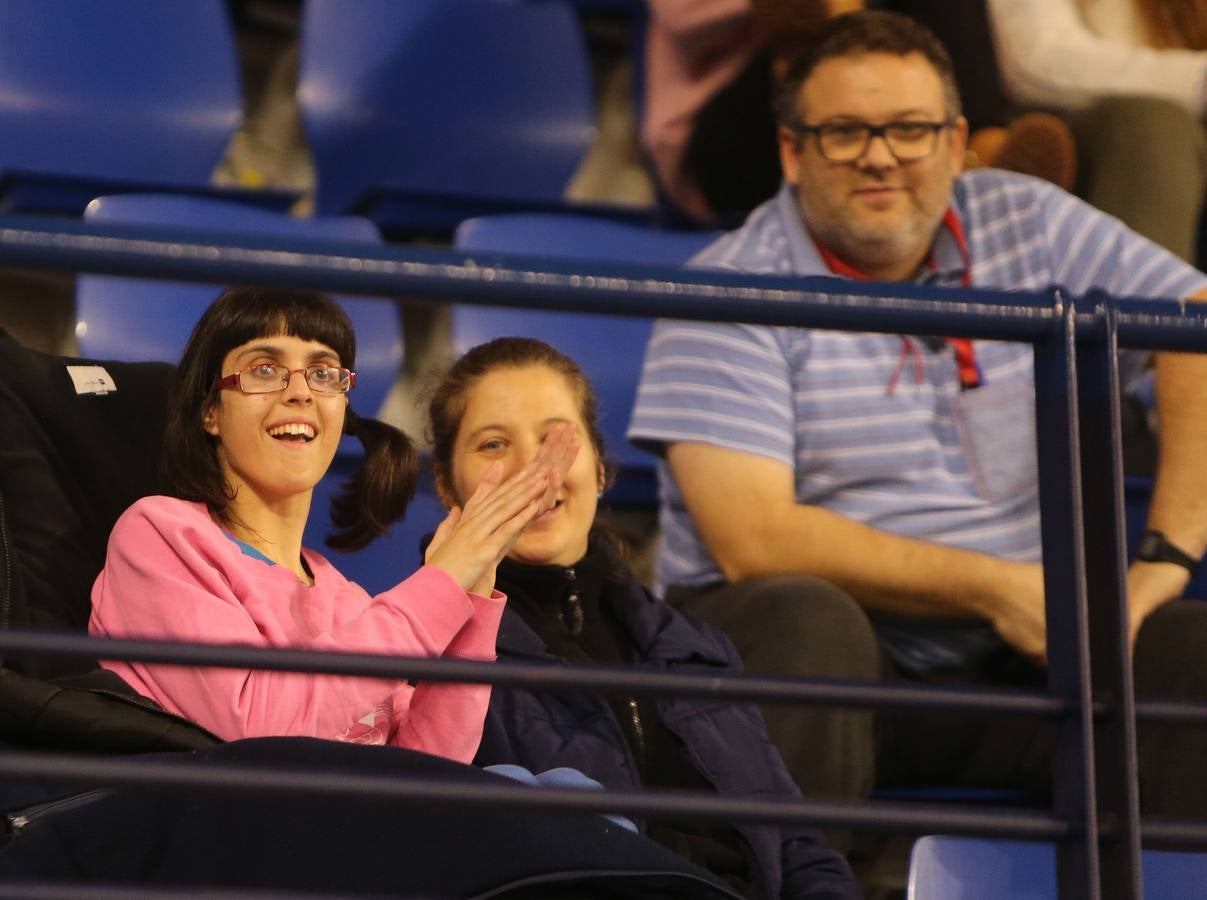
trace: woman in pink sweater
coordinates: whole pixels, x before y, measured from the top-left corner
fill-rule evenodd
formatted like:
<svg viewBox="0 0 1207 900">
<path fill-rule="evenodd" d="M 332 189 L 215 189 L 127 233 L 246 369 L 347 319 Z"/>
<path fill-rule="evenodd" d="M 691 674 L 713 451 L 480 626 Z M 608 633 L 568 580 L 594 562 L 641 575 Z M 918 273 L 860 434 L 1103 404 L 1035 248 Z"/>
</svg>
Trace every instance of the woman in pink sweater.
<svg viewBox="0 0 1207 900">
<path fill-rule="evenodd" d="M 122 515 L 111 534 L 106 563 L 93 588 L 90 630 L 95 635 L 491 660 L 505 597 L 493 589 L 495 567 L 530 520 L 549 508 L 579 444 L 572 428 L 559 428 L 530 466 L 503 480 L 501 466 L 441 524 L 418 572 L 375 598 L 344 578 L 324 557 L 301 544 L 314 487 L 324 475 L 345 432 L 365 444 L 365 460 L 332 510 L 339 531 L 327 542 L 336 549 L 361 548 L 402 516 L 416 486 L 416 454 L 409 438 L 388 425 L 354 414 L 346 393 L 355 386 L 353 329 L 339 305 L 321 293 L 233 287 L 218 298 L 200 320 L 183 354 L 174 387 L 163 453 L 165 483 L 171 496 L 144 497 Z M 478 748 L 490 687 L 219 668 L 184 667 L 110 661 L 103 664 L 169 711 L 192 719 L 225 739 L 272 735 L 293 735 L 404 746 L 468 763 Z"/>
</svg>

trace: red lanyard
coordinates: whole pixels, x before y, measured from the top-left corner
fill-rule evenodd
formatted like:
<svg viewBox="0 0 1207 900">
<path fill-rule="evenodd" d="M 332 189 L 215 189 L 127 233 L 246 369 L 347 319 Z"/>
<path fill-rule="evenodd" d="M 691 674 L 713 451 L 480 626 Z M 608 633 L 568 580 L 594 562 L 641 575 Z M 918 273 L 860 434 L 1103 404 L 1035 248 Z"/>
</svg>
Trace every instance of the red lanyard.
<svg viewBox="0 0 1207 900">
<path fill-rule="evenodd" d="M 949 338 L 945 341 L 954 349 L 961 386 L 964 390 L 978 387 L 983 383 L 983 377 L 976 359 L 975 349 L 971 340 L 966 338 Z M 962 285 L 967 288 L 971 288 L 971 258 L 962 224 L 950 206 L 945 213 L 943 221 L 951 233 L 955 241 L 963 262 Z M 933 266 L 933 255 L 930 262 Z"/>
<path fill-rule="evenodd" d="M 976 358 L 975 349 L 971 340 L 966 338 L 945 338 L 948 344 L 953 347 L 961 386 L 963 390 L 979 387 L 983 380 Z"/>
<path fill-rule="evenodd" d="M 965 390 L 978 387 L 984 382 L 976 357 L 975 347 L 970 339 L 946 337 L 945 341 L 954 351 L 961 388 Z M 949 207 L 943 216 L 943 223 L 951 233 L 963 260 L 962 283 L 963 287 L 971 287 L 971 260 L 962 224 L 954 211 Z M 814 237 L 814 242 L 822 258 L 832 274 L 864 281 L 871 280 L 869 276 L 840 259 Z M 932 268 L 935 266 L 932 253 L 926 264 Z"/>
</svg>

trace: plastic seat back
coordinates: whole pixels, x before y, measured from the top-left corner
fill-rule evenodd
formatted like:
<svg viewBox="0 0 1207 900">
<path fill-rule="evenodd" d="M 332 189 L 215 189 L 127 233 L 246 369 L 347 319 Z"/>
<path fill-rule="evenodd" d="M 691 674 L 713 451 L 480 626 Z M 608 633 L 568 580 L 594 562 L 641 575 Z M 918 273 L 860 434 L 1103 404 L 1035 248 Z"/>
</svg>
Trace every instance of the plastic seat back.
<svg viewBox="0 0 1207 900">
<path fill-rule="evenodd" d="M 1057 900 L 1056 856 L 1054 845 L 1045 843 L 937 836 L 926 836 L 915 842 L 911 855 L 907 900 Z M 1163 900 L 1193 900 L 1204 896 L 1207 883 L 1207 854 L 1144 850 L 1141 855 L 1144 896 Z"/>
<path fill-rule="evenodd" d="M 635 397 L 644 351 L 651 327 L 651 320 L 583 313 L 552 312 L 460 305 L 454 306 L 452 328 L 454 349 L 458 354 L 481 342 L 507 334 L 543 339 L 577 361 L 599 394 L 601 424 L 610 457 L 620 465 L 623 482 L 626 471 L 644 473 L 652 478 L 647 490 L 652 490 L 653 456 L 630 445 L 624 435 Z M 526 254 L 542 257 L 614 263 L 681 265 L 718 237 L 716 232 L 666 230 L 603 219 L 564 214 L 513 214 L 467 220 L 456 230 L 456 247 L 467 252 Z M 632 497 L 633 502 L 647 502 L 648 497 Z"/>
<path fill-rule="evenodd" d="M 916 841 L 911 852 L 907 900 L 1051 900 L 1056 898 L 1055 852 L 1052 845 L 1044 843 L 1004 841 L 936 836 L 926 836 Z"/>
<path fill-rule="evenodd" d="M 192 0 L 182 3 L 142 3 L 130 8 L 68 0 L 44 0 L 34 3 L 0 3 L 0 128 L 5 136 L 0 145 L 0 175 L 7 177 L 16 172 L 204 187 L 242 117 L 237 58 L 224 0 Z"/>
<path fill-rule="evenodd" d="M 437 214 L 441 199 L 463 198 L 546 203 L 557 201 L 595 134 L 589 67 L 579 24 L 572 10 L 558 2 L 520 3 L 503 0 L 359 0 L 354 5 L 337 0 L 307 0 L 304 13 L 298 99 L 318 171 L 317 210 L 321 213 L 364 212 L 384 227 L 398 228 L 400 218 L 421 231 L 427 216 Z M 386 188 L 426 196 L 408 210 L 395 208 L 391 226 L 358 200 L 369 191 Z"/>
</svg>

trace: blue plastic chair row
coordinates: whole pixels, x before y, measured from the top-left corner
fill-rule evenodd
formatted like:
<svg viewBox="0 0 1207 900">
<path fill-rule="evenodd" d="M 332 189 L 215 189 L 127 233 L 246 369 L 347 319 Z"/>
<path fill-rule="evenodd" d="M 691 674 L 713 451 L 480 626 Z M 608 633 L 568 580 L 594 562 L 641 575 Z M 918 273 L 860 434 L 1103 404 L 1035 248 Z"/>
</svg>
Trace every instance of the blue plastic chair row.
<svg viewBox="0 0 1207 900">
<path fill-rule="evenodd" d="M 595 136 L 595 114 L 586 48 L 575 12 L 562 2 L 519 3 L 496 0 L 361 0 L 353 6 L 339 0 L 308 0 L 304 8 L 298 100 L 319 173 L 316 203 L 320 213 L 358 212 L 372 217 L 388 235 L 401 231 L 450 232 L 461 219 L 501 209 L 559 205 L 567 183 Z"/>
<path fill-rule="evenodd" d="M 501 209 L 558 207 L 567 184 L 596 134 L 589 62 L 575 10 L 561 2 L 520 3 L 513 0 L 357 0 L 307 0 L 303 7 L 298 101 L 318 171 L 317 210 L 323 216 L 362 211 L 389 233 L 438 232 L 448 234 L 463 218 Z M 243 117 L 235 43 L 224 0 L 140 4 L 130 10 L 72 0 L 0 4 L 0 130 L 0 210 L 79 213 L 92 196 L 148 190 L 220 196 L 284 210 L 297 198 L 290 193 L 212 189 L 209 178 Z"/>
</svg>

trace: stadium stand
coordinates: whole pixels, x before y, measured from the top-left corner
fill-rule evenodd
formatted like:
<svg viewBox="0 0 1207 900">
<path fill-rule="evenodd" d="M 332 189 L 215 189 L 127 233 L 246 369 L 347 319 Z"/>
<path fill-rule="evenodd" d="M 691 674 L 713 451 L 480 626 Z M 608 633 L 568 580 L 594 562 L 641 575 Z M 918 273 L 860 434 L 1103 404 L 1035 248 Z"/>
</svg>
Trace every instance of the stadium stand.
<svg viewBox="0 0 1207 900">
<path fill-rule="evenodd" d="M 515 286 L 522 283 L 533 305 L 573 309 L 588 301 L 601 310 L 671 312 L 669 297 L 652 289 L 648 278 L 597 278 L 602 273 L 588 264 L 553 263 L 534 267 L 532 259 L 485 269 L 456 254 L 383 248 L 359 258 L 357 266 L 333 244 L 325 254 L 299 253 L 284 267 L 275 246 L 261 253 L 254 242 L 228 250 L 221 242 L 201 243 L 109 240 L 92 223 L 60 231 L 27 226 L 0 231 L 0 261 L 57 266 L 67 263 L 123 274 L 158 267 L 156 274 L 167 274 L 175 266 L 187 267 L 191 277 L 218 281 L 225 265 L 253 266 L 258 277 L 365 293 L 379 293 L 386 277 L 406 296 L 485 302 L 514 298 Z M 1003 296 L 995 307 L 993 295 L 978 294 L 981 305 L 973 312 L 948 302 L 945 292 L 906 288 L 889 292 L 929 296 L 934 307 L 898 304 L 882 290 L 867 289 L 870 296 L 844 296 L 840 314 L 825 301 L 783 304 L 783 292 L 795 284 L 667 271 L 661 282 L 676 282 L 675 301 L 692 304 L 692 314 L 732 318 L 801 319 L 815 326 L 850 327 L 876 321 L 880 327 L 920 328 L 934 315 L 980 317 L 966 329 L 1037 341 L 1041 362 L 1040 414 L 1043 421 L 1080 413 L 1083 454 L 1110 443 L 1097 430 L 1103 423 L 1100 409 L 1077 408 L 1065 392 L 1043 389 L 1044 379 L 1069 371 L 1053 364 L 1077 351 L 1057 322 L 1079 322 L 1071 307 L 1053 307 L 1041 297 Z M 911 831 L 934 830 L 1056 839 L 1082 863 L 1065 862 L 1072 879 L 1087 879 L 1093 871 L 1126 872 L 1130 855 L 1117 844 L 1109 854 L 1087 853 L 1097 844 L 1093 819 L 1070 828 L 1087 801 L 1093 809 L 1093 785 L 1059 771 L 1057 799 L 1051 815 L 1042 811 L 952 811 L 951 807 L 873 803 L 850 808 L 803 802 L 811 821 Z M 1112 750 L 1111 718 L 1092 718 L 1081 704 L 1090 697 L 1087 666 L 1062 666 L 1054 674 L 1056 695 L 1050 701 L 1019 694 L 1006 698 L 960 697 L 958 709 L 1029 709 L 1053 715 L 1080 709 L 1081 753 L 1091 752 L 1086 740 L 1091 732 L 1098 773 L 1103 779 L 1134 779 Z M 1045 472 L 1064 475 L 1044 478 L 1045 518 L 1068 526 L 1044 534 L 1061 534 L 1071 546 L 1110 538 L 1112 528 L 1078 515 L 1069 444 L 1054 439 L 1043 446 Z M 1120 332 L 1126 341 L 1188 348 L 1201 315 L 1196 311 L 1177 313 L 1172 303 L 1159 324 L 1123 305 Z M 1055 603 L 1050 607 L 1053 646 L 1074 662 L 1080 657 L 1078 630 L 1086 627 L 1085 605 Z M 1076 574 L 1076 556 L 1064 547 L 1054 557 L 1052 586 L 1063 596 L 1086 596 Z M 948 693 L 928 691 L 926 700 L 885 696 L 878 687 L 860 686 L 861 703 L 949 703 Z M 1145 835 L 1194 841 L 1201 828 L 1144 823 Z M 843 697 L 850 703 L 852 688 L 799 684 L 793 697 Z M 1089 635 L 1095 658 L 1120 652 L 1099 627 Z M 35 646 L 39 636 L 0 633 L 0 646 Z M 1125 833 L 1138 834 L 1140 823 L 1124 809 L 1110 811 Z M 1083 401 L 1095 396 L 1091 362 L 1082 362 Z M 0 757 L 0 767 L 33 765 L 26 757 Z M 1113 882 L 1104 896 L 1135 896 Z M 1089 324 L 1094 314 L 1083 310 L 1081 322 L 1097 333 L 1102 323 Z M 1102 497 L 1082 497 L 1088 506 L 1099 510 Z M 1096 616 L 1110 615 L 1110 604 L 1096 605 Z M 1075 770 L 1084 771 L 1085 759 L 1073 760 Z M 1088 358 L 1109 365 L 1108 354 Z M 734 301 L 729 292 L 740 288 L 743 298 Z"/>
<path fill-rule="evenodd" d="M 977 849 L 984 846 L 1008 859 L 1011 870 L 1039 875 L 1040 896 L 1056 896 L 1056 870 L 1066 897 L 1137 898 L 1139 865 L 1143 862 L 1148 897 L 1200 897 L 1204 880 L 1201 857 L 1189 857 L 1186 868 L 1163 865 L 1173 854 L 1138 853 L 1140 837 L 1207 844 L 1207 828 L 1201 823 L 1152 823 L 1141 820 L 1115 793 L 1121 784 L 1134 786 L 1135 768 L 1120 751 L 1119 724 L 1129 724 L 1135 714 L 1156 718 L 1163 710 L 1151 708 L 1133 709 L 1130 695 L 1114 680 L 1112 662 L 1126 658 L 1127 649 L 1118 640 L 1118 604 L 1097 603 L 1091 630 L 1086 605 L 1087 583 L 1078 561 L 1089 553 L 1113 560 L 1124 551 L 1114 545 L 1121 502 L 1098 479 L 1104 470 L 1091 465 L 1077 481 L 1077 438 L 1088 458 L 1116 437 L 1105 429 L 1101 402 L 1076 404 L 1076 391 L 1093 400 L 1108 370 L 1088 367 L 1115 365 L 1109 354 L 1098 351 L 1115 339 L 1118 326 L 1130 342 L 1177 349 L 1202 349 L 1203 314 L 1170 308 L 1155 318 L 1124 314 L 1120 326 L 1111 304 L 1077 309 L 1060 296 L 1023 300 L 1031 321 L 1014 318 L 988 294 L 979 310 L 955 309 L 955 296 L 904 289 L 911 300 L 928 299 L 938 312 L 917 314 L 918 306 L 895 306 L 892 295 L 872 289 L 870 295 L 844 299 L 841 309 L 806 297 L 788 313 L 766 292 L 799 290 L 799 284 L 747 278 L 714 279 L 707 275 L 643 268 L 642 262 L 674 263 L 690 254 L 694 240 L 706 243 L 709 236 L 672 237 L 656 259 L 644 256 L 650 236 L 639 230 L 628 231 L 632 245 L 616 231 L 616 242 L 577 234 L 564 219 L 546 218 L 543 227 L 563 225 L 564 234 L 512 232 L 518 221 L 491 216 L 464 225 L 458 235 L 459 253 L 433 254 L 375 243 L 368 233 L 306 234 L 307 225 L 281 232 L 242 225 L 242 213 L 219 216 L 189 239 L 161 230 L 155 218 L 123 220 L 145 225 L 144 241 L 136 245 L 109 237 L 104 207 L 123 198 L 107 197 L 98 203 L 84 225 L 12 223 L 0 232 L 0 263 L 136 275 L 197 277 L 198 270 L 219 284 L 236 271 L 269 280 L 379 297 L 357 301 L 373 308 L 358 324 L 358 335 L 383 348 L 381 372 L 396 370 L 401 353 L 395 302 L 379 299 L 386 294 L 460 303 L 457 314 L 466 325 L 457 341 L 461 348 L 490 333 L 521 328 L 530 333 L 540 329 L 538 317 L 559 318 L 578 310 L 574 331 L 589 344 L 581 350 L 556 337 L 556 342 L 591 366 L 628 370 L 581 312 L 584 308 L 653 316 L 689 309 L 694 316 L 738 319 L 759 314 L 764 322 L 795 317 L 816 327 L 896 327 L 923 330 L 942 320 L 944 329 L 1037 342 L 1043 358 L 1041 412 L 1050 429 L 1044 466 L 1045 535 L 1064 534 L 1061 540 L 1044 548 L 1055 573 L 1050 582 L 1068 602 L 1058 607 L 1051 600 L 1053 647 L 1068 659 L 1054 675 L 1053 695 L 1041 698 L 1024 695 L 986 697 L 925 692 L 926 696 L 869 687 L 745 680 L 745 685 L 710 684 L 695 691 L 737 691 L 743 697 L 808 700 L 832 703 L 950 705 L 963 711 L 1029 708 L 1042 714 L 1064 717 L 1068 738 L 1052 807 L 1044 810 L 962 809 L 927 804 L 869 803 L 849 807 L 805 802 L 790 808 L 773 809 L 771 804 L 736 807 L 674 798 L 593 797 L 570 799 L 550 791 L 550 804 L 560 803 L 562 809 L 613 809 L 634 811 L 682 809 L 728 817 L 750 816 L 772 821 L 777 815 L 826 824 L 918 833 L 933 831 L 1055 840 L 1058 845 L 1023 845 L 1022 851 L 1004 851 L 990 843 L 948 839 L 920 841 L 915 861 L 919 897 L 945 898 L 939 883 L 920 880 L 944 852 L 972 871 L 960 881 L 968 892 L 949 895 L 988 897 L 995 868 Z M 538 207 L 559 206 L 566 180 L 590 138 L 589 88 L 579 50 L 566 44 L 558 51 L 548 35 L 530 24 L 513 33 L 501 23 L 518 9 L 539 10 L 567 34 L 574 29 L 561 2 L 506 3 L 495 0 L 462 0 L 455 11 L 447 0 L 378 1 L 366 19 L 371 24 L 368 44 L 357 45 L 340 29 L 350 18 L 347 5 L 327 0 L 307 0 L 302 85 L 299 90 L 320 164 L 319 211 L 339 214 L 351 209 L 370 215 L 394 235 L 406 231 L 447 230 L 471 213 L 494 212 L 522 201 Z M 207 788 L 205 769 L 191 782 L 150 766 L 145 771 L 94 755 L 77 757 L 27 754 L 6 749 L 0 753 L 0 780 L 32 779 L 48 772 L 60 761 L 85 773 L 95 763 L 96 779 L 131 784 L 142 778 L 157 778 L 194 790 Z M 412 570 L 418 557 L 415 538 L 443 513 L 430 492 L 420 495 L 404 530 L 366 551 L 364 571 L 354 557 L 347 565 L 347 573 L 371 590 L 384 586 L 392 572 Z M 533 124 L 492 92 L 502 85 L 503 58 L 480 45 L 483 40 L 507 34 L 520 59 L 540 63 L 527 88 L 507 85 L 509 98 L 560 87 L 568 98 L 560 116 Z M 0 651 L 6 664 L 30 651 L 97 656 L 99 645 L 84 646 L 65 634 L 25 633 L 9 614 L 15 587 L 29 579 L 26 569 L 15 578 L 8 572 L 0 573 Z M 44 69 L 28 96 L 39 96 L 57 81 L 50 70 L 91 51 L 102 10 L 94 27 L 83 4 L 71 16 L 33 17 L 40 29 L 50 28 L 45 20 L 55 18 L 70 31 L 42 59 Z M 440 772 L 426 772 L 411 783 L 392 774 L 379 785 L 395 803 L 491 802 L 514 803 L 525 809 L 513 791 L 484 789 L 482 801 L 469 801 L 453 790 L 441 795 Z M 392 55 L 384 38 L 386 21 L 440 26 L 436 33 L 452 40 L 452 49 L 418 34 L 402 55 L 412 68 L 396 69 L 389 79 L 375 82 L 382 60 Z M 378 133 L 347 126 L 346 116 L 367 108 L 322 72 L 324 66 L 345 68 L 357 88 L 385 101 L 385 131 Z M 97 141 L 56 133 L 59 150 L 78 145 L 94 168 L 70 172 L 64 183 L 78 203 L 93 195 L 74 191 L 82 180 L 117 178 L 118 186 L 129 186 L 120 174 L 100 169 L 108 154 Z M 204 145 L 212 155 L 199 183 L 205 183 L 224 141 L 193 136 L 177 152 L 170 138 L 140 137 L 136 140 L 158 160 L 176 161 Z M 145 479 L 138 491 L 152 490 L 147 467 L 132 466 L 121 446 L 106 455 L 105 465 L 89 473 L 101 487 L 121 488 L 129 476 Z M 24 465 L 29 457 L 9 456 L 5 461 L 0 502 L 0 537 L 39 523 L 31 514 L 4 522 L 5 500 L 20 488 Z M 81 309 L 84 342 L 104 339 L 103 319 L 114 294 L 104 296 L 99 277 L 83 279 L 97 293 Z M 142 314 L 135 311 L 125 326 L 109 334 L 110 344 L 86 344 L 85 356 L 103 357 L 148 335 Z M 66 729 L 45 742 L 60 749 L 83 745 L 92 750 L 130 749 L 80 741 L 76 722 L 51 715 L 41 725 Z M 89 444 L 51 435 L 42 441 L 71 457 L 59 467 L 79 471 L 89 466 Z M 160 16 L 183 22 L 181 10 L 150 5 L 141 11 L 143 21 L 120 20 L 128 32 L 135 36 Z M 88 489 L 73 489 L 84 508 L 79 523 L 93 544 L 108 527 L 91 514 Z M 224 100 L 209 108 L 208 122 L 221 122 L 227 136 L 238 120 L 237 108 Z M 13 4 L 0 11 L 0 32 L 20 33 L 24 7 Z M 608 683 L 573 671 L 564 676 L 567 688 L 606 689 Z M 129 82 L 111 81 L 115 96 L 134 97 L 150 77 L 131 75 Z M 210 772 L 213 790 L 247 789 L 216 764 Z M 33 896 L 33 889 L 66 892 L 70 885 L 0 886 L 0 894 Z M 0 212 L 30 205 L 48 209 L 52 201 L 17 192 Z M 123 71 L 119 64 L 140 56 L 133 52 L 101 57 L 92 64 L 107 72 Z M 296 774 L 298 792 L 321 790 L 324 771 Z M 463 89 L 440 80 L 450 72 L 472 74 L 480 71 L 487 76 Z M 349 798 L 349 804 L 366 800 L 367 789 L 356 793 L 342 781 L 323 796 Z M 513 306 L 521 295 L 541 311 L 499 311 L 486 305 L 498 300 Z M 124 108 L 112 100 L 96 103 L 107 123 L 124 114 Z M 649 463 L 616 439 L 622 463 L 640 467 Z M 639 331 L 644 322 L 600 314 L 599 326 L 633 326 Z M 440 130 L 428 144 L 417 124 L 430 113 Z M 164 282 L 124 282 L 121 293 L 140 288 L 159 295 Z M 1163 711 L 1192 722 L 1204 719 L 1201 708 Z M 207 744 L 204 735 L 175 735 L 181 747 Z M 159 64 L 187 54 L 178 50 L 145 54 Z M 491 677 L 525 677 L 521 667 L 500 667 Z M 683 684 L 667 686 L 650 679 L 651 692 L 693 689 Z M 411 163 L 407 177 L 389 174 L 386 165 Z M 36 372 L 32 367 L 6 378 L 8 388 Z M 39 570 L 47 577 L 58 576 L 53 555 Z M 278 251 L 288 248 L 297 265 L 281 265 Z M 519 150 L 510 163 L 500 149 L 507 141 Z M 1195 873 L 1191 882 L 1155 880 L 1167 875 L 1174 880 L 1187 871 Z M 73 696 L 54 684 L 48 693 L 62 700 Z M 230 50 L 212 46 L 214 58 L 229 60 Z M 622 342 L 626 351 L 637 347 L 636 331 Z M 439 677 L 434 670 L 418 667 L 414 677 Z M 542 139 L 553 159 L 530 142 L 534 136 Z M 523 248 L 538 255 L 521 259 L 508 254 Z M 77 621 L 57 620 L 35 623 L 74 627 Z M 195 26 L 193 36 L 199 46 L 208 30 Z M 609 377 L 591 372 L 607 394 Z M 177 355 L 148 349 L 144 359 Z M 623 429 L 623 413 L 617 413 L 609 423 Z M 6 164 L 15 173 L 25 169 L 27 162 Z M 490 227 L 501 222 L 501 237 L 491 237 Z M 9 726 L 13 707 L 0 703 Z M 406 664 L 405 660 L 380 660 L 379 666 Z M 370 149 L 372 158 L 343 154 Z M 265 783 L 272 780 L 271 766 L 261 770 Z M 42 111 L 39 116 L 53 126 L 56 117 Z M 87 739 L 107 736 L 103 728 L 88 734 Z M 152 714 L 148 721 L 162 730 L 163 721 Z M 550 112 L 554 105 L 548 98 L 537 105 Z M 320 50 L 319 38 L 334 40 L 327 49 Z M 158 295 L 152 302 L 160 306 L 173 302 Z M 337 124 L 321 121 L 327 115 L 345 120 Z M 167 179 L 183 178 L 179 169 L 172 169 Z M 76 575 L 73 590 L 89 579 Z M 12 732 L 0 732 L 0 740 L 12 741 Z M 333 664 L 353 667 L 352 661 L 336 659 Z M 1080 496 L 1091 485 L 1098 496 Z M 6 678 L 22 673 L 15 669 L 0 673 Z M 194 87 L 213 87 L 196 77 Z M 201 288 L 208 300 L 217 289 Z M 1072 372 L 1083 365 L 1081 383 Z M 159 648 L 148 652 L 171 653 L 175 648 Z M 143 172 L 152 171 L 153 161 L 143 163 Z M 494 97 L 482 108 L 472 104 Z M 509 809 L 504 818 L 521 818 Z M 549 677 L 544 671 L 526 677 Z M 226 87 L 224 74 L 215 83 Z M 329 481 L 317 493 L 329 492 Z M 111 507 L 120 512 L 120 498 Z"/>
</svg>

